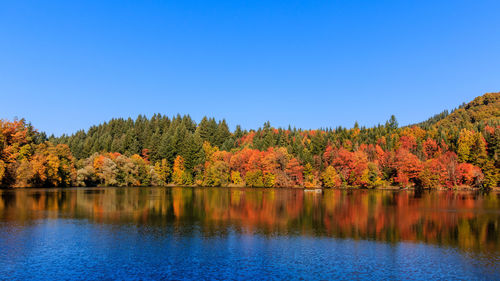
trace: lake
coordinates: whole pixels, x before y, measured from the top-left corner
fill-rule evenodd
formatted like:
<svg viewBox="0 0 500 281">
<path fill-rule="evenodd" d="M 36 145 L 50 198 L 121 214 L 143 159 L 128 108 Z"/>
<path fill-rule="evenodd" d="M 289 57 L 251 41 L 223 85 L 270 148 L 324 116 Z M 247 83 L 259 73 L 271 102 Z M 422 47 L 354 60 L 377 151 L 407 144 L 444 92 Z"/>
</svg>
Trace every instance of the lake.
<svg viewBox="0 0 500 281">
<path fill-rule="evenodd" d="M 354 279 L 430 279 L 491 280 L 500 278 L 500 193 L 434 191 L 344 190 L 305 191 L 301 189 L 227 188 L 152 188 L 89 188 L 0 190 L 0 279 L 10 280 L 27 279 L 45 280 L 64 279 L 106 280 L 115 279 L 149 280 L 166 279 Z"/>
</svg>

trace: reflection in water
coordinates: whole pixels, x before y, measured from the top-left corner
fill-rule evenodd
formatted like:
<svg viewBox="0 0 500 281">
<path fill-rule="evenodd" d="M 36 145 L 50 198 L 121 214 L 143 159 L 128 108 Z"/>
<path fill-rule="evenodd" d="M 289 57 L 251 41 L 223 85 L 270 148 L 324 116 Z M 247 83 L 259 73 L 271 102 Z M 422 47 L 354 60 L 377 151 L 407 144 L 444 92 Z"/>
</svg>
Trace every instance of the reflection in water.
<svg viewBox="0 0 500 281">
<path fill-rule="evenodd" d="M 149 226 L 198 226 L 203 235 L 220 235 L 232 230 L 244 233 L 260 233 L 266 235 L 302 235 L 374 240 L 386 242 L 411 241 L 456 247 L 469 252 L 489 253 L 497 256 L 500 249 L 500 193 L 442 192 L 422 192 L 424 193 L 363 190 L 325 190 L 321 193 L 292 189 L 241 189 L 219 188 L 95 188 L 91 189 L 46 189 L 0 190 L 0 222 L 29 222 L 33 220 L 46 218 L 85 219 L 95 223 L 118 224 L 133 224 Z"/>
</svg>

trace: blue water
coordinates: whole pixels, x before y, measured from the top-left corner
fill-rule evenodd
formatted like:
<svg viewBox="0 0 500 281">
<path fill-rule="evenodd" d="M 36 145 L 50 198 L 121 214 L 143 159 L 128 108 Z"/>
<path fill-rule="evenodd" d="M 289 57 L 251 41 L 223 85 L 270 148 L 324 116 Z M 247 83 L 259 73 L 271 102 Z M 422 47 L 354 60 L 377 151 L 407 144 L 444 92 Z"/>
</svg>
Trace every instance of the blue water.
<svg viewBox="0 0 500 281">
<path fill-rule="evenodd" d="M 390 244 L 371 241 L 304 236 L 266 236 L 259 234 L 243 234 L 232 230 L 207 237 L 195 227 L 175 227 L 145 227 L 133 225 L 108 225 L 94 224 L 84 220 L 59 219 L 55 220 L 47 219 L 28 225 L 17 225 L 3 222 L 0 226 L 0 276 L 9 280 L 52 280 L 56 279 L 75 280 L 153 280 L 166 279 L 189 280 L 211 279 L 215 280 L 238 279 L 392 279 L 422 280 L 426 279 L 491 280 L 500 278 L 498 261 L 489 261 L 487 257 L 470 256 L 452 248 L 444 248 L 417 243 L 400 243 Z"/>
<path fill-rule="evenodd" d="M 34 190 L 0 191 L 0 280 L 287 280 L 323 280 L 350 279 L 393 280 L 500 280 L 499 196 L 495 194 L 486 195 L 443 193 L 414 194 L 372 191 L 347 193 L 332 191 L 316 194 L 305 193 L 301 190 L 133 189 L 70 189 L 66 190 Z"/>
</svg>

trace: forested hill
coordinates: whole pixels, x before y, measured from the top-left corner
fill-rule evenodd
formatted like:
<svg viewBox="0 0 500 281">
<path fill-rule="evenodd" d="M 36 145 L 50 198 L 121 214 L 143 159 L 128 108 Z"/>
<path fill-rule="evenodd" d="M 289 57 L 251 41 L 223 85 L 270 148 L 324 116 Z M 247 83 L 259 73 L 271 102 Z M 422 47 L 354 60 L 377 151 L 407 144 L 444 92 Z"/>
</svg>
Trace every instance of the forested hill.
<svg viewBox="0 0 500 281">
<path fill-rule="evenodd" d="M 456 110 L 455 110 L 447 117 L 437 122 L 435 126 L 440 127 L 438 126 L 453 128 L 464 128 L 462 127 L 471 128 L 477 125 L 499 122 L 500 118 L 500 93 L 489 93 L 478 97 L 467 104 L 463 105 Z"/>
<path fill-rule="evenodd" d="M 497 186 L 500 175 L 500 93 L 489 93 L 477 98 L 450 113 L 445 112 L 417 125 L 399 127 L 394 115 L 384 124 L 369 128 L 361 127 L 356 123 L 351 129 L 341 127 L 316 130 L 304 130 L 292 128 L 273 128 L 269 122 L 255 130 L 244 131 L 239 126 L 231 133 L 225 120 L 217 121 L 212 118 L 203 118 L 198 125 L 189 115 L 169 117 L 157 113 L 149 119 L 142 115 L 135 119 L 115 119 L 68 136 L 50 137 L 48 141 L 23 120 L 1 121 L 0 142 L 0 186 L 116 185 L 120 186 L 139 185 L 190 184 L 217 186 L 232 185 L 267 186 L 349 186 L 372 187 L 391 185 L 433 187 L 451 187 L 460 185 L 479 186 Z"/>
<path fill-rule="evenodd" d="M 447 109 L 423 122 L 416 124 L 426 129 L 441 127 L 456 131 L 461 128 L 467 128 L 471 129 L 475 126 L 480 126 L 485 124 L 498 122 L 500 118 L 500 93 L 487 93 L 476 98 L 471 102 L 463 104 L 451 112 L 451 115 Z"/>
</svg>

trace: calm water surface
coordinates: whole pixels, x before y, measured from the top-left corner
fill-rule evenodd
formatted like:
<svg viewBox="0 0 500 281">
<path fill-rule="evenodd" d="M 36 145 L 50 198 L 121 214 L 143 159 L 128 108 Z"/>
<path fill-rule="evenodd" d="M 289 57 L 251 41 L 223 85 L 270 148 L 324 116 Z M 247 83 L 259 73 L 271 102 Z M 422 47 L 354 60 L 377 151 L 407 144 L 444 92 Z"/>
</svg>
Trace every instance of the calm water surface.
<svg viewBox="0 0 500 281">
<path fill-rule="evenodd" d="M 154 279 L 433 279 L 490 280 L 500 279 L 500 193 L 446 192 L 429 192 L 417 193 L 410 191 L 326 190 L 320 193 L 293 189 L 167 188 L 77 188 L 71 189 L 42 189 L 0 190 L 0 279 L 69 280 L 79 279 L 92 280 L 127 279 L 147 280 Z"/>
</svg>

